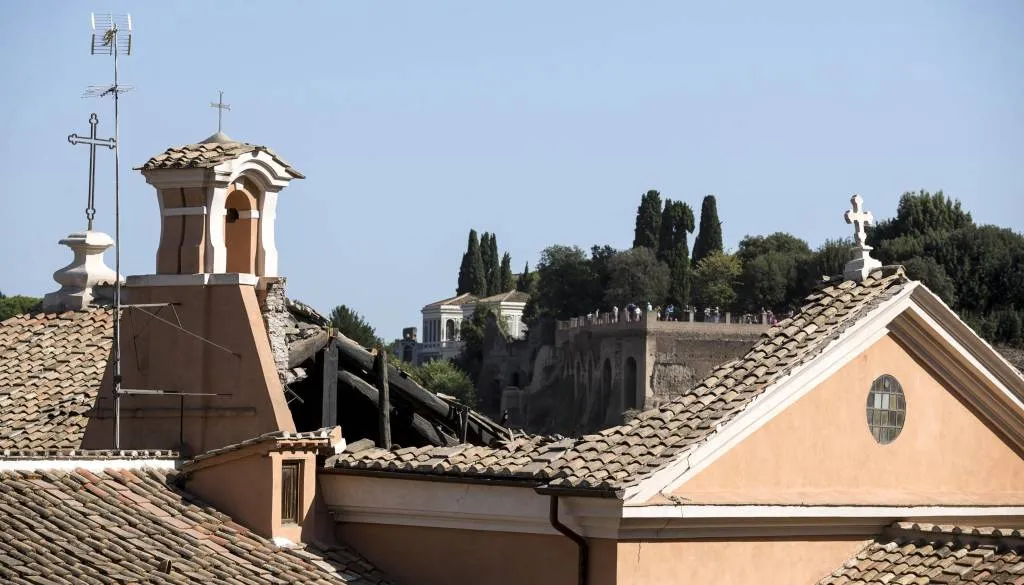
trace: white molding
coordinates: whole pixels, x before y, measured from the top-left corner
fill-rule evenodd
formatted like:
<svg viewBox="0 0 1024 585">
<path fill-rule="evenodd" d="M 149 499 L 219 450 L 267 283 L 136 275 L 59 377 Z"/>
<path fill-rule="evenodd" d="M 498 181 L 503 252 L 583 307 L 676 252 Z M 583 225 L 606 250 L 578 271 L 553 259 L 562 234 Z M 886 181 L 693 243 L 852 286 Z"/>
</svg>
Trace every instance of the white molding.
<svg viewBox="0 0 1024 585">
<path fill-rule="evenodd" d="M 659 493 L 670 493 L 692 478 L 772 419 L 835 373 L 888 333 L 887 325 L 911 304 L 910 298 L 919 283 L 911 281 L 899 293 L 881 304 L 859 320 L 837 338 L 828 344 L 822 352 L 767 388 L 744 410 L 718 429 L 702 443 L 678 456 L 675 460 L 638 484 L 627 489 L 624 498 L 626 505 L 642 504 Z"/>
<path fill-rule="evenodd" d="M 224 222 L 221 218 L 226 214 L 226 208 L 227 190 L 226 186 L 216 186 L 208 195 L 208 203 L 209 211 L 206 222 L 206 247 L 204 261 L 206 273 L 222 273 L 226 272 L 227 252 L 225 241 L 225 227 Z"/>
<path fill-rule="evenodd" d="M 211 186 L 213 178 L 209 168 L 163 168 L 161 169 L 150 169 L 141 171 L 146 181 L 158 190 L 168 188 L 206 188 Z"/>
<path fill-rule="evenodd" d="M 244 176 L 254 180 L 263 189 L 279 190 L 287 186 L 293 178 L 288 172 L 285 166 L 280 163 L 265 150 L 257 149 L 221 163 L 213 168 L 216 178 L 229 184 L 235 182 Z"/>
<path fill-rule="evenodd" d="M 94 472 L 109 469 L 125 469 L 129 470 L 152 469 L 173 470 L 177 469 L 180 462 L 176 459 L 110 458 L 82 458 L 71 457 L 63 459 L 0 459 L 0 472 L 13 471 L 30 471 L 47 470 L 70 471 L 77 469 L 83 469 Z"/>
<path fill-rule="evenodd" d="M 944 382 L 944 386 L 971 405 L 1020 452 L 1024 452 L 1024 381 L 1018 374 L 996 376 L 993 370 L 1004 364 L 1009 372 L 1009 366 L 1002 357 L 965 325 L 931 292 L 920 294 L 921 305 L 916 305 L 891 324 L 894 337 L 905 346 L 910 353 L 915 354 Z M 948 325 L 955 318 L 967 335 L 959 336 L 970 346 L 965 346 L 951 333 Z M 923 306 L 932 302 L 926 297 L 935 297 L 930 311 Z"/>
<path fill-rule="evenodd" d="M 320 473 L 318 479 L 325 503 L 337 522 L 436 527 L 471 530 L 555 535 L 559 534 L 551 525 L 548 517 L 550 496 L 537 494 L 532 488 L 464 483 Z M 574 530 L 582 530 L 569 509 L 562 508 L 560 520 Z"/>
<path fill-rule="evenodd" d="M 667 505 L 663 506 L 625 507 L 621 524 L 617 533 L 617 538 L 652 540 L 664 539 L 840 536 L 873 536 L 898 520 L 940 524 L 995 525 L 1018 525 L 1024 521 L 1024 506 L 811 506 L 789 505 Z"/>
<path fill-rule="evenodd" d="M 624 506 L 622 512 L 623 519 L 738 519 L 771 518 L 925 518 L 1024 517 L 1024 506 L 999 505 L 985 506 L 886 506 L 864 505 L 683 505 Z"/>
<path fill-rule="evenodd" d="M 259 219 L 260 215 L 259 211 L 255 210 L 242 210 L 238 212 L 238 219 Z"/>
<path fill-rule="evenodd" d="M 126 286 L 204 286 L 231 285 L 254 286 L 258 284 L 260 278 L 255 275 L 247 273 L 220 273 L 216 274 L 206 273 L 198 274 L 157 274 L 135 275 L 127 277 Z"/>
<path fill-rule="evenodd" d="M 162 208 L 161 212 L 163 216 L 167 217 L 174 216 L 197 215 L 205 215 L 207 212 L 207 206 L 197 206 L 195 207 Z"/>
</svg>

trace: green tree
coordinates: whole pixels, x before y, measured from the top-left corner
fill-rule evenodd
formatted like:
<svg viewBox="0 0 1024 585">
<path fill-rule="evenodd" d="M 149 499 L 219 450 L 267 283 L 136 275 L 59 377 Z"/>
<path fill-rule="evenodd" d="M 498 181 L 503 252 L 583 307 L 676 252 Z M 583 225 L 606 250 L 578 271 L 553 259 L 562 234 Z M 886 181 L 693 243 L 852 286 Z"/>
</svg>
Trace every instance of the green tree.
<svg viewBox="0 0 1024 585">
<path fill-rule="evenodd" d="M 594 291 L 597 298 L 602 298 L 609 285 L 611 277 L 610 266 L 610 262 L 619 252 L 609 245 L 593 245 L 591 249 L 590 261 L 591 267 L 594 277 Z"/>
<path fill-rule="evenodd" d="M 654 251 L 646 247 L 638 247 L 618 253 L 610 259 L 608 265 L 610 281 L 604 296 L 605 305 L 623 307 L 632 302 L 641 305 L 647 302 L 658 304 L 668 295 L 670 271 L 667 265 L 657 259 Z"/>
<path fill-rule="evenodd" d="M 692 260 L 692 265 L 696 266 L 701 260 L 712 254 L 722 252 L 724 248 L 720 221 L 718 216 L 716 199 L 714 195 L 707 195 L 702 202 L 699 230 L 694 242 Z"/>
<path fill-rule="evenodd" d="M 516 282 L 511 267 L 511 259 L 510 255 L 507 251 L 502 257 L 500 269 L 500 292 L 508 292 L 516 289 Z"/>
<path fill-rule="evenodd" d="M 486 296 L 486 276 L 480 244 L 476 230 L 470 229 L 466 253 L 464 254 L 459 274 L 457 294 L 471 293 L 478 296 Z"/>
<path fill-rule="evenodd" d="M 402 367 L 413 379 L 425 388 L 433 392 L 454 396 L 459 402 L 472 406 L 477 406 L 477 397 L 473 383 L 468 374 L 462 370 L 454 363 L 448 360 L 434 360 L 409 369 L 407 364 Z"/>
<path fill-rule="evenodd" d="M 736 255 L 742 265 L 741 286 L 738 291 L 739 301 L 746 310 L 754 312 L 764 308 L 777 310 L 798 305 L 807 292 L 805 270 L 812 256 L 812 252 L 806 242 L 788 233 L 777 232 L 768 236 L 747 236 L 741 240 Z"/>
<path fill-rule="evenodd" d="M 869 229 L 869 238 L 876 242 L 900 236 L 928 234 L 935 231 L 949 233 L 973 225 L 971 214 L 963 210 L 960 201 L 946 197 L 941 190 L 933 194 L 921 189 L 918 193 L 907 192 L 902 195 L 897 210 L 897 216 L 893 219 L 881 222 L 873 229 Z"/>
<path fill-rule="evenodd" d="M 839 239 L 828 239 L 817 249 L 808 260 L 804 278 L 805 287 L 808 291 L 825 277 L 830 277 L 842 274 L 844 268 L 850 257 L 850 251 L 853 246 L 853 239 L 845 238 Z"/>
<path fill-rule="evenodd" d="M 666 199 L 661 222 L 661 231 L 659 239 L 658 259 L 666 263 L 669 269 L 670 277 L 666 301 L 681 307 L 689 303 L 691 284 L 688 235 L 695 229 L 693 209 L 684 202 Z"/>
<path fill-rule="evenodd" d="M 477 304 L 471 317 L 462 321 L 460 328 L 460 338 L 463 342 L 463 350 L 456 362 L 461 369 L 468 374 L 471 380 L 477 380 L 482 367 L 486 325 L 488 319 L 494 319 L 498 329 L 501 335 L 507 336 L 507 327 L 504 319 L 500 318 L 491 306 Z"/>
<path fill-rule="evenodd" d="M 934 194 L 921 191 L 902 195 L 895 217 L 881 222 L 869 232 L 869 243 L 875 246 L 875 254 L 884 264 L 902 264 L 912 278 L 918 279 L 949 304 L 981 335 L 993 343 L 1020 346 L 1024 343 L 1015 332 L 1017 320 L 1024 320 L 1024 235 L 994 226 L 977 226 L 959 201 L 948 198 L 940 191 Z"/>
<path fill-rule="evenodd" d="M 8 297 L 0 291 L 0 322 L 16 315 L 30 312 L 37 308 L 41 303 L 41 299 L 33 297 L 18 295 Z"/>
<path fill-rule="evenodd" d="M 927 256 L 916 256 L 903 261 L 903 265 L 909 277 L 922 282 L 933 292 L 951 306 L 955 305 L 956 297 L 954 284 L 940 264 L 934 258 Z"/>
<path fill-rule="evenodd" d="M 693 283 L 695 303 L 702 307 L 718 307 L 723 310 L 731 307 L 737 298 L 736 288 L 742 271 L 742 265 L 736 256 L 718 252 L 701 260 L 695 267 Z"/>
<path fill-rule="evenodd" d="M 377 337 L 375 330 L 359 313 L 344 305 L 338 305 L 330 313 L 330 324 L 339 332 L 364 347 L 371 348 L 379 345 L 384 346 L 383 341 Z"/>
<path fill-rule="evenodd" d="M 556 245 L 543 249 L 537 268 L 537 278 L 536 291 L 532 298 L 536 317 L 548 317 L 558 319 L 566 319 L 588 313 L 598 308 L 603 296 L 595 275 L 591 261 L 583 250 L 575 246 Z"/>
<path fill-rule="evenodd" d="M 535 272 L 531 272 L 527 261 L 522 272 L 522 273 L 518 275 L 515 288 L 520 291 L 533 294 L 537 280 Z"/>
<path fill-rule="evenodd" d="M 487 275 L 487 295 L 494 295 L 505 291 L 502 287 L 502 276 L 500 262 L 496 239 L 496 234 L 491 233 L 487 245 L 487 252 L 485 262 L 485 268 Z"/>
<path fill-rule="evenodd" d="M 649 190 L 643 195 L 637 211 L 633 247 L 645 247 L 654 250 L 658 250 L 658 240 L 660 233 L 660 229 L 662 209 L 662 200 L 659 192 L 655 190 Z"/>
</svg>

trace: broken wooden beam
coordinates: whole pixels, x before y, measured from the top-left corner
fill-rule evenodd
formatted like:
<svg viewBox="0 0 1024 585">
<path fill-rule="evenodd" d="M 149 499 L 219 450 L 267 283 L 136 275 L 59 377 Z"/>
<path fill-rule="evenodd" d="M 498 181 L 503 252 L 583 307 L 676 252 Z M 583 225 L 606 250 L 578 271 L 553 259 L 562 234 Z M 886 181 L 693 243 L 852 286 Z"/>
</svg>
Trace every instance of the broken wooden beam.
<svg viewBox="0 0 1024 585">
<path fill-rule="evenodd" d="M 380 446 L 385 449 L 391 450 L 390 409 L 390 386 L 388 382 L 388 367 L 386 350 L 381 346 L 374 357 L 373 370 L 376 384 L 379 394 L 378 412 L 379 416 L 379 432 Z"/>
<path fill-rule="evenodd" d="M 415 412 L 412 419 L 411 427 L 430 444 L 437 446 L 448 446 L 459 443 L 454 438 L 450 438 L 438 432 L 428 420 Z M 375 408 L 379 408 L 379 392 L 375 387 L 359 377 L 347 371 L 342 370 L 337 373 L 337 381 L 354 390 L 366 398 Z"/>
</svg>

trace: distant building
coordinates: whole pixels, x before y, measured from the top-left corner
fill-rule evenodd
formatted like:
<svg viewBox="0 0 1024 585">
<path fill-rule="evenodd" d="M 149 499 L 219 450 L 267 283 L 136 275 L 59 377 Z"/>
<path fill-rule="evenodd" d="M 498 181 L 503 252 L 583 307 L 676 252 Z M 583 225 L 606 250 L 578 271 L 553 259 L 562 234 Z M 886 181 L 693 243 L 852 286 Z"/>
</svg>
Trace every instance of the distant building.
<svg viewBox="0 0 1024 585">
<path fill-rule="evenodd" d="M 492 309 L 498 317 L 505 321 L 506 330 L 512 339 L 525 339 L 528 326 L 521 320 L 529 296 L 526 292 L 511 291 L 482 298 L 466 293 L 431 303 L 421 309 L 423 338 L 421 343 L 416 341 L 415 328 L 407 328 L 403 330 L 403 338 L 395 342 L 393 351 L 402 357 L 403 361 L 419 364 L 436 359 L 451 359 L 457 357 L 462 351 L 461 329 L 462 321 L 471 318 L 477 306 L 486 306 Z M 412 329 L 412 339 L 406 334 Z"/>
</svg>

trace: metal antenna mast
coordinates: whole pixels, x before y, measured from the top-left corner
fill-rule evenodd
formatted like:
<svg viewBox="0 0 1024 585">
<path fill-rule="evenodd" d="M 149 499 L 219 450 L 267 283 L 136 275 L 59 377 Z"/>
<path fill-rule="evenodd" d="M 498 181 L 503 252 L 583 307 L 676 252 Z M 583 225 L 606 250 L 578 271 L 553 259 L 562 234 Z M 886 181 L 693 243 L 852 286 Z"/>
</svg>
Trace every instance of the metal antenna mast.
<svg viewBox="0 0 1024 585">
<path fill-rule="evenodd" d="M 85 94 L 103 97 L 112 94 L 114 103 L 114 127 L 115 177 L 114 183 L 115 209 L 115 274 L 113 321 L 113 396 L 114 404 L 114 449 L 120 449 L 120 401 L 122 397 L 121 354 L 120 332 L 121 310 L 120 232 L 119 186 L 119 95 L 131 88 L 119 86 L 118 58 L 122 55 L 127 56 L 131 54 L 132 38 L 132 24 L 130 15 L 97 14 L 93 13 L 91 17 L 92 28 L 91 55 L 113 56 L 113 85 L 92 87 Z"/>
</svg>

